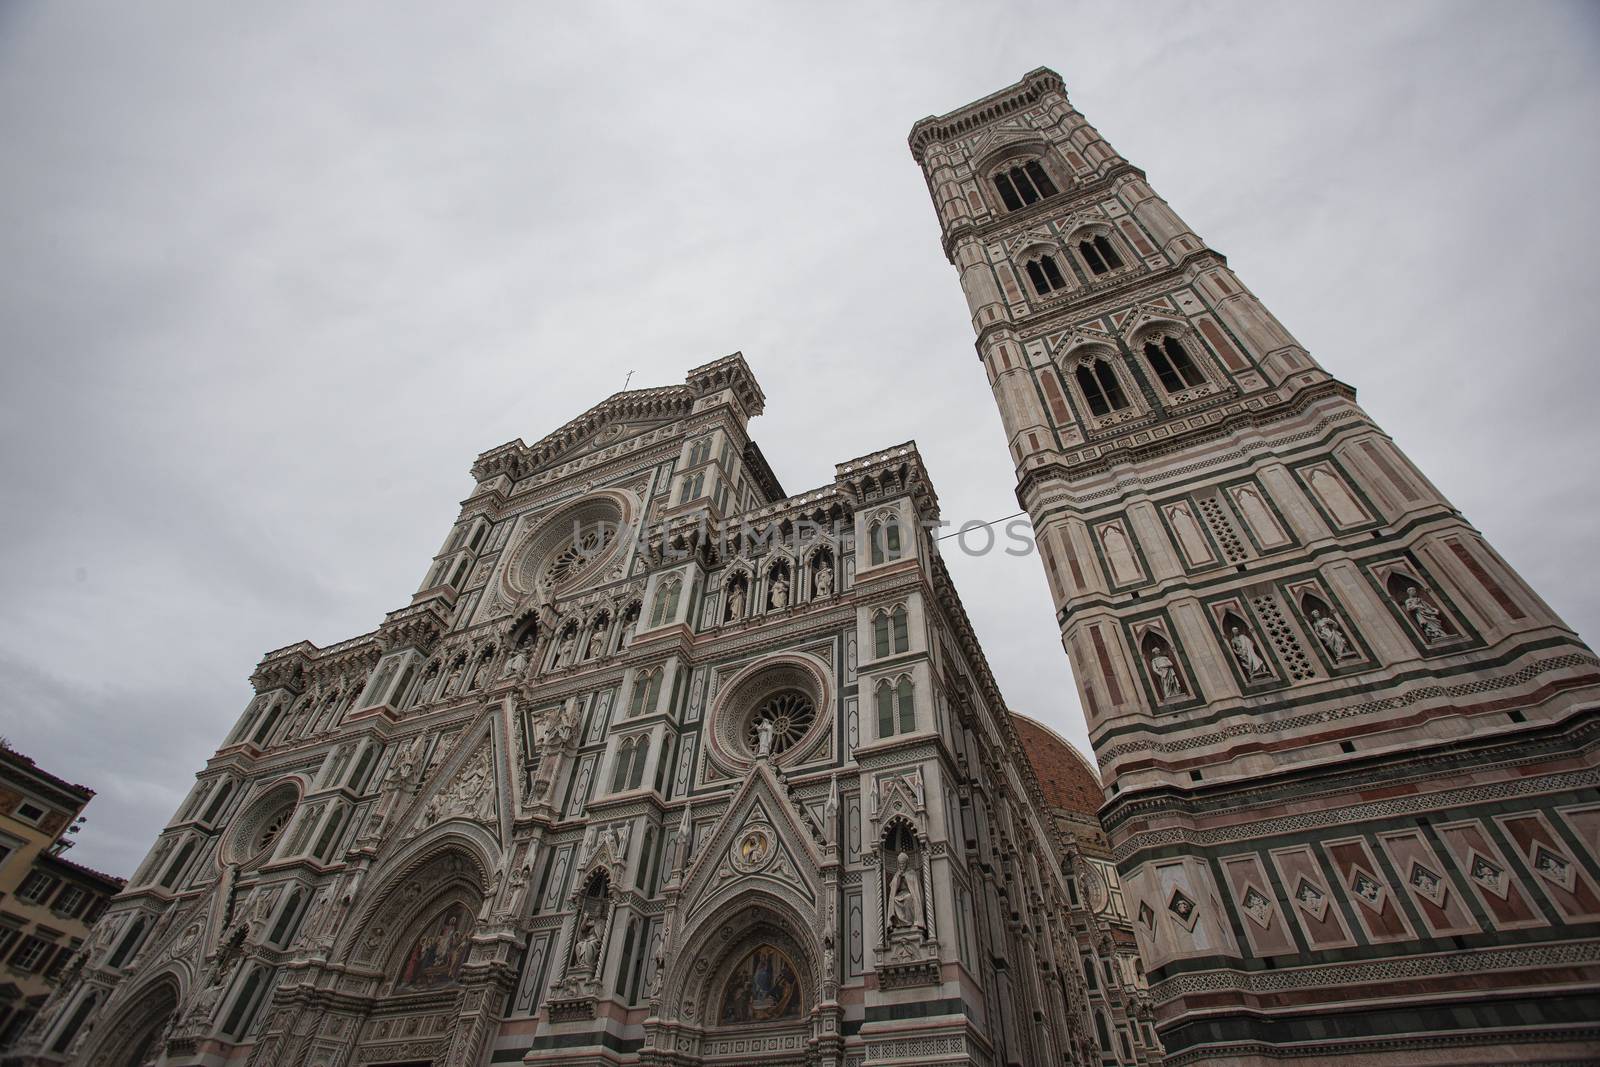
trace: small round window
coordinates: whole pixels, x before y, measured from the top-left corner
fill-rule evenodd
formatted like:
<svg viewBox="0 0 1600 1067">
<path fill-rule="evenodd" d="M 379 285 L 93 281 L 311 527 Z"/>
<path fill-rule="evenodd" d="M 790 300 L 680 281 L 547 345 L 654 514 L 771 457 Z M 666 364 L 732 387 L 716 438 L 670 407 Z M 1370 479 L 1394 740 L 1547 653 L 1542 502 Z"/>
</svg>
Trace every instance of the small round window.
<svg viewBox="0 0 1600 1067">
<path fill-rule="evenodd" d="M 745 739 L 751 753 L 760 753 L 766 739 L 766 750 L 773 755 L 780 755 L 807 734 L 816 718 L 816 707 L 810 696 L 798 689 L 788 688 L 776 692 L 759 702 L 746 718 Z"/>
</svg>

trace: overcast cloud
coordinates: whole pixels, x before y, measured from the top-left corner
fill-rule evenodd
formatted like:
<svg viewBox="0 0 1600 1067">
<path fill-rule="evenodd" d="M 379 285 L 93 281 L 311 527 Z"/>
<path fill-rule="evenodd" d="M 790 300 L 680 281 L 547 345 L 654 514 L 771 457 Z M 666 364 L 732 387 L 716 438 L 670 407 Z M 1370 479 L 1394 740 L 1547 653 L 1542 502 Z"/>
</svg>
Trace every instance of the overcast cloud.
<svg viewBox="0 0 1600 1067">
<path fill-rule="evenodd" d="M 474 455 L 515 436 L 531 442 L 622 386 L 680 383 L 687 368 L 742 349 L 770 399 L 752 429 L 789 493 L 831 482 L 833 463 L 915 437 L 952 522 L 1015 512 L 1011 466 L 925 187 L 904 143 L 912 122 L 996 90 L 1042 63 L 1062 72 L 1073 100 L 1331 371 L 1359 388 L 1364 406 L 1579 632 L 1600 632 L 1600 581 L 1590 560 L 1599 503 L 1595 316 L 1600 30 L 1595 7 L 1539 3 L 973 4 L 12 3 L 0 7 L 0 339 L 0 733 L 51 771 L 99 790 L 73 859 L 128 874 L 250 696 L 247 676 L 263 652 L 305 637 L 323 645 L 369 630 L 410 596 L 467 491 Z M 1084 730 L 1037 559 L 950 554 L 951 566 L 1008 701 L 1084 744 Z"/>
</svg>

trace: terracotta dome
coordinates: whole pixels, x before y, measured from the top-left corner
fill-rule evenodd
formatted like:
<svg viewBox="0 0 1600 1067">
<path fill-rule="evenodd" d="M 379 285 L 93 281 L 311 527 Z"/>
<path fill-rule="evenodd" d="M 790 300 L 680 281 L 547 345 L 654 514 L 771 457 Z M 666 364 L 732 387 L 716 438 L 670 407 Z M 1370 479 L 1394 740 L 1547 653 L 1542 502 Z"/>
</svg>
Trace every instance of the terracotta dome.
<svg viewBox="0 0 1600 1067">
<path fill-rule="evenodd" d="M 1034 720 L 1013 712 L 1011 718 L 1019 739 L 1034 769 L 1047 803 L 1054 807 L 1095 817 L 1104 800 L 1097 773 L 1084 755 L 1053 730 Z"/>
</svg>

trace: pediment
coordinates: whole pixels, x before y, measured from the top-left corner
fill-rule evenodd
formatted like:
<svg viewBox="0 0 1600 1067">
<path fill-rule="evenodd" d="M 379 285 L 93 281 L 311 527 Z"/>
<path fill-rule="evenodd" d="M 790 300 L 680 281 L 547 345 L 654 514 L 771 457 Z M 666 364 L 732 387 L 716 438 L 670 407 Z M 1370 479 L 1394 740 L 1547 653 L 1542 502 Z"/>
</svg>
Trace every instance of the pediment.
<svg viewBox="0 0 1600 1067">
<path fill-rule="evenodd" d="M 502 791 L 500 787 L 499 759 L 492 731 L 482 727 L 473 733 L 474 739 L 457 744 L 415 800 L 407 817 L 408 838 L 451 820 L 465 820 L 487 827 L 498 836 L 502 817 Z"/>
<path fill-rule="evenodd" d="M 707 906 L 713 906 L 724 890 L 735 885 L 739 891 L 763 883 L 774 892 L 804 901 L 807 906 L 815 907 L 820 889 L 818 874 L 823 859 L 811 829 L 803 824 L 769 763 L 760 760 L 752 768 L 687 872 L 682 899 L 686 915 L 692 917 Z"/>
<path fill-rule="evenodd" d="M 1021 144 L 1038 145 L 1041 141 L 1041 132 L 1019 120 L 1013 119 L 998 123 L 986 129 L 972 140 L 968 155 L 980 166 L 987 165 L 989 157 L 1006 148 Z"/>
</svg>

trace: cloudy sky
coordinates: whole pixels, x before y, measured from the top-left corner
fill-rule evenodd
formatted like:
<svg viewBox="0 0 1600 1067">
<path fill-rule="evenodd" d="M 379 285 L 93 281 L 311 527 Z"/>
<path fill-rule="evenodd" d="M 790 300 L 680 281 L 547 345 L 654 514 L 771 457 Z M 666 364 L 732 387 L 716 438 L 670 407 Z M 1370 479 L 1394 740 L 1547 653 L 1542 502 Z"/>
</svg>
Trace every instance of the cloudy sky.
<svg viewBox="0 0 1600 1067">
<path fill-rule="evenodd" d="M 1600 633 L 1600 580 L 1588 558 L 1600 509 L 1595 336 L 1600 9 L 1550 3 L 1032 4 L 25 3 L 0 6 L 0 305 L 0 733 L 51 771 L 99 790 L 74 858 L 126 875 L 249 698 L 248 673 L 263 652 L 304 637 L 323 645 L 369 630 L 412 592 L 466 492 L 475 454 L 516 436 L 532 441 L 622 386 L 679 383 L 688 367 L 742 349 L 770 399 L 753 430 L 790 493 L 830 482 L 833 463 L 914 437 L 926 455 L 949 520 L 992 519 L 1017 510 L 1002 435 L 921 177 L 904 144 L 910 126 L 1051 65 L 1063 74 L 1074 102 L 1333 372 L 1358 387 L 1368 410 L 1577 629 Z M 1010 703 L 1080 740 L 1085 734 L 1036 560 L 953 553 L 952 568 Z"/>
</svg>

